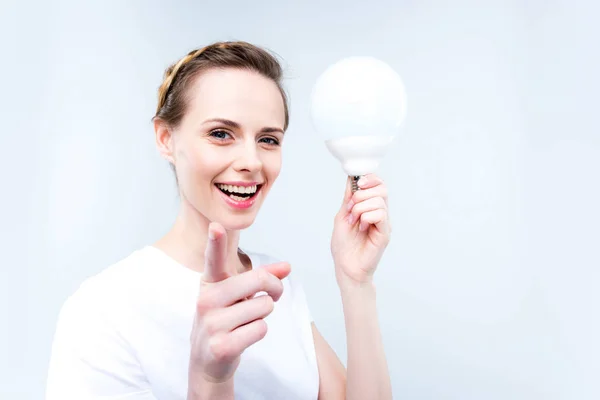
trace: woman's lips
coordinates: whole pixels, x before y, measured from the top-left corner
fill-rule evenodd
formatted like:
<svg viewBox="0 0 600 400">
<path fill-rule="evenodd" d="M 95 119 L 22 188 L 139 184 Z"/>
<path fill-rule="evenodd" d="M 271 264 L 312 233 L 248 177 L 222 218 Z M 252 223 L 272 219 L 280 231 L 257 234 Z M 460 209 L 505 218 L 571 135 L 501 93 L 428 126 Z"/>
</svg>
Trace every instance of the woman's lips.
<svg viewBox="0 0 600 400">
<path fill-rule="evenodd" d="M 258 185 L 256 192 L 250 197 L 246 199 L 242 200 L 238 200 L 233 198 L 225 193 L 221 190 L 215 185 L 216 190 L 217 190 L 224 200 L 226 204 L 235 209 L 247 209 L 253 206 L 263 185 Z"/>
</svg>

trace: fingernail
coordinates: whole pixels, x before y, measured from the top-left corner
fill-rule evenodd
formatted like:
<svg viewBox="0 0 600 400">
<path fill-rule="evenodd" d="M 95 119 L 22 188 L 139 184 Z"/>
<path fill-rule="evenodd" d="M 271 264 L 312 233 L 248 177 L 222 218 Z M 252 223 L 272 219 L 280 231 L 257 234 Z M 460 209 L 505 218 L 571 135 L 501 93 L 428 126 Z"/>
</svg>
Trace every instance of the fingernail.
<svg viewBox="0 0 600 400">
<path fill-rule="evenodd" d="M 367 179 L 363 177 L 361 177 L 357 183 L 358 186 L 362 188 L 363 187 L 367 184 Z"/>
<path fill-rule="evenodd" d="M 214 231 L 210 229 L 208 231 L 208 238 L 211 240 L 215 240 L 216 237 Z"/>
<path fill-rule="evenodd" d="M 348 203 L 347 208 L 347 209 L 349 212 L 352 208 L 354 204 L 354 203 L 351 199 Z"/>
</svg>

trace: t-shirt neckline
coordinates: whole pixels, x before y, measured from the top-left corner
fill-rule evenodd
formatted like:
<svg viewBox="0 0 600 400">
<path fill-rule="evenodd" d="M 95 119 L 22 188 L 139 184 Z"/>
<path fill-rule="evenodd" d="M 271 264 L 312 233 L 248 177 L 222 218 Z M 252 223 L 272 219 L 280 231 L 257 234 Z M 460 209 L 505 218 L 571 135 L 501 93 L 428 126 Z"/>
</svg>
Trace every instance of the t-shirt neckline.
<svg viewBox="0 0 600 400">
<path fill-rule="evenodd" d="M 176 267 L 184 273 L 189 274 L 197 278 L 202 276 L 202 273 L 194 270 L 182 264 L 170 256 L 162 250 L 152 245 L 148 245 L 144 248 L 150 251 L 159 256 L 164 260 L 170 264 Z M 251 264 L 251 269 L 255 269 L 260 266 L 259 261 L 256 255 L 251 252 L 249 252 L 239 246 L 238 250 L 244 254 L 249 257 Z"/>
</svg>

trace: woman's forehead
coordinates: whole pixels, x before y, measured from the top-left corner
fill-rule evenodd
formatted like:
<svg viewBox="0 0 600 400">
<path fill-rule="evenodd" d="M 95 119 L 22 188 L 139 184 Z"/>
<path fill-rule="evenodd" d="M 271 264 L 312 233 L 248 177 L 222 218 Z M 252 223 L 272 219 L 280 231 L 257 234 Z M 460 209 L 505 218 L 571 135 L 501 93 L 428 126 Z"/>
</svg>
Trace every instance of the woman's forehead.
<svg viewBox="0 0 600 400">
<path fill-rule="evenodd" d="M 275 82 L 253 71 L 237 69 L 213 69 L 203 73 L 196 79 L 189 93 L 188 113 L 192 114 L 195 120 L 203 120 L 217 118 L 232 120 L 242 124 L 250 124 L 283 125 L 285 121 L 285 110 L 282 96 Z"/>
</svg>

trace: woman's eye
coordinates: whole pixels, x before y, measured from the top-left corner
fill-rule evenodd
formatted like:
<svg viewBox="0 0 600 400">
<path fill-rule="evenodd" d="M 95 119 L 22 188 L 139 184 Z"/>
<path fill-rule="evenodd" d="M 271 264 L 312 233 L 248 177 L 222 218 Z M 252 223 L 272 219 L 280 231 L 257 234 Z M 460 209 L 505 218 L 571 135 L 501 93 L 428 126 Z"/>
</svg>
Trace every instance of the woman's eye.
<svg viewBox="0 0 600 400">
<path fill-rule="evenodd" d="M 278 140 L 274 138 L 270 137 L 265 137 L 260 139 L 260 142 L 265 143 L 269 145 L 277 146 L 280 144 Z"/>
<path fill-rule="evenodd" d="M 216 130 L 211 132 L 210 131 L 210 136 L 220 140 L 224 140 L 230 138 L 231 136 L 228 132 L 221 130 Z"/>
</svg>

